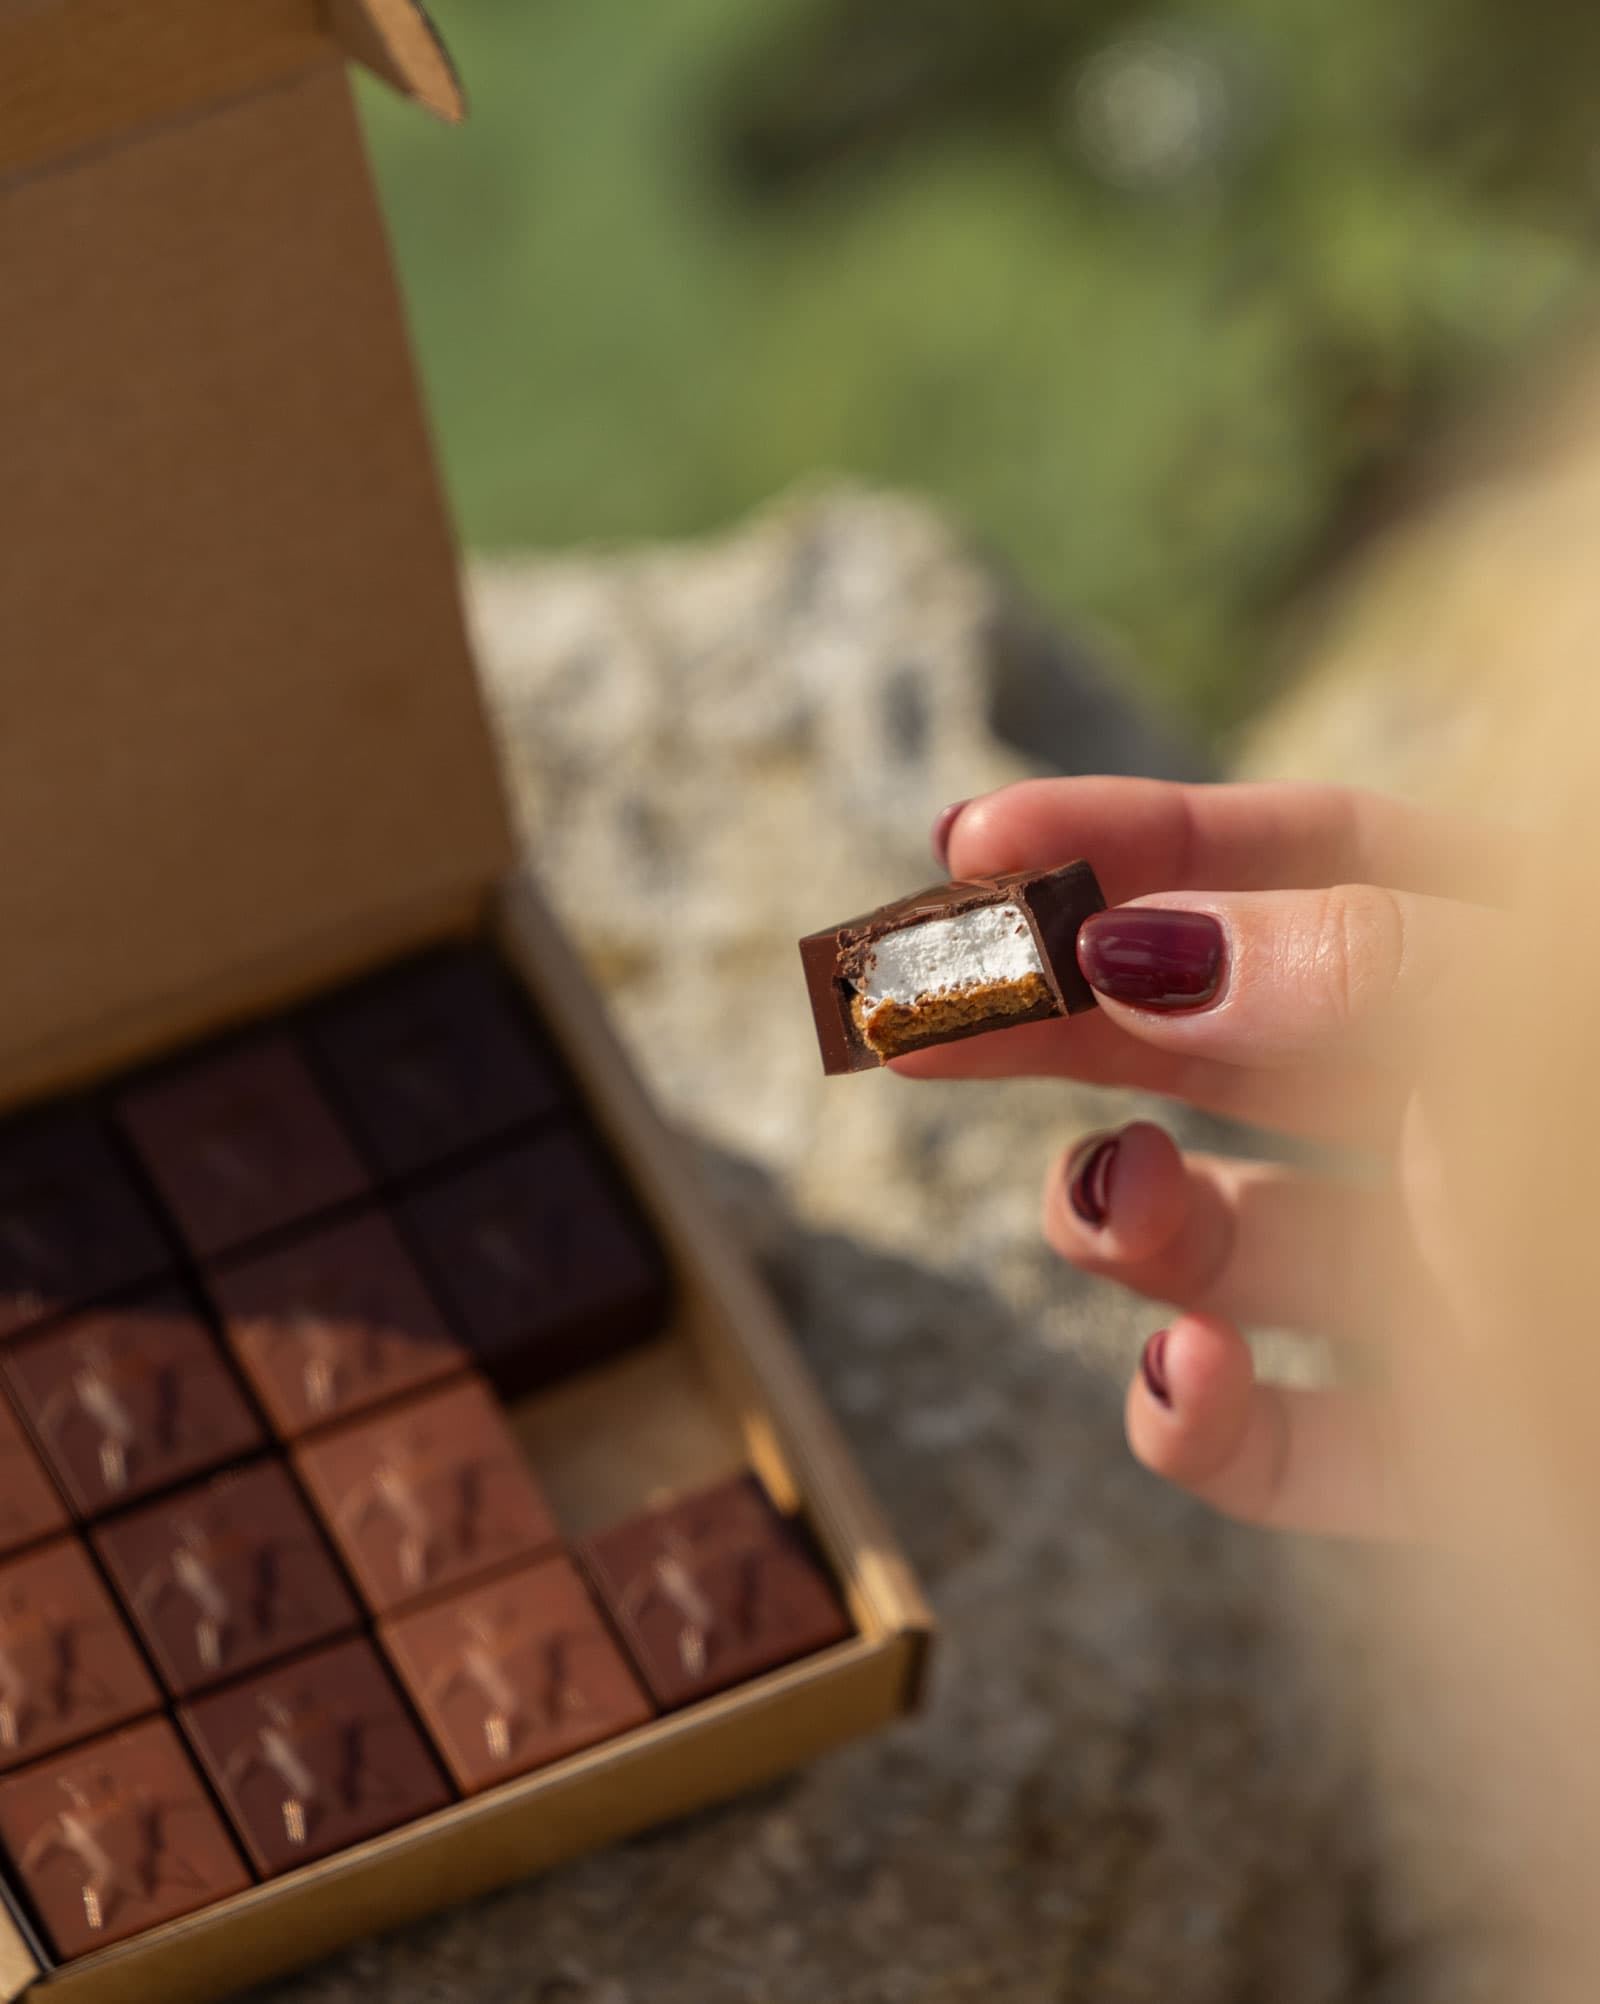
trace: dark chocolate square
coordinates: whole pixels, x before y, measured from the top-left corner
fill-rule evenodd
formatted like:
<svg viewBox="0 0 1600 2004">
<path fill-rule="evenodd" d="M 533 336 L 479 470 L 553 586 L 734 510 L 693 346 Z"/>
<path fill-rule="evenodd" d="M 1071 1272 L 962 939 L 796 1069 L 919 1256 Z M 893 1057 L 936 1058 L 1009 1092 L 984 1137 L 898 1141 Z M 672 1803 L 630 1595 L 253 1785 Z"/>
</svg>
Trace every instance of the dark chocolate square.
<svg viewBox="0 0 1600 2004">
<path fill-rule="evenodd" d="M 451 1799 L 449 1788 L 370 1642 L 352 1639 L 183 1706 L 179 1716 L 257 1871 L 270 1877 L 435 1811 Z"/>
<path fill-rule="evenodd" d="M 66 1506 L 7 1400 L 0 1395 L 0 1554 L 32 1544 L 44 1537 L 68 1529 L 71 1522 Z"/>
<path fill-rule="evenodd" d="M 654 1711 L 576 1571 L 564 1557 L 551 1558 L 439 1603 L 385 1620 L 379 1636 L 461 1791 L 470 1794 L 618 1735 L 649 1720 Z"/>
<path fill-rule="evenodd" d="M 129 1304 L 102 1308 L 11 1346 L 0 1359 L 11 1392 L 29 1424 L 47 1465 L 78 1514 L 92 1516 L 244 1455 L 263 1443 L 261 1430 L 215 1338 L 190 1300 L 174 1287 Z"/>
<path fill-rule="evenodd" d="M 0 1134 L 0 1339 L 100 1298 L 155 1278 L 171 1266 L 173 1258 L 151 1213 L 100 1125 L 85 1110 L 54 1111 L 13 1125 Z"/>
<path fill-rule="evenodd" d="M 274 1250 L 233 1262 L 207 1276 L 230 1346 L 280 1435 L 288 1439 L 448 1377 L 465 1366 L 467 1358 L 392 1226 L 379 1214 L 372 1213 L 312 1231 Z"/>
<path fill-rule="evenodd" d="M 0 1769 L 9 1769 L 67 1744 L 89 1738 L 160 1707 L 160 1694 L 85 1549 L 74 1539 L 64 1539 L 0 1564 Z"/>
<path fill-rule="evenodd" d="M 260 1462 L 127 1514 L 96 1530 L 92 1540 L 169 1692 L 183 1697 L 360 1626 L 360 1612 L 291 1477 L 277 1462 Z"/>
<path fill-rule="evenodd" d="M 776 1512 L 754 1477 L 739 1477 L 588 1538 L 580 1548 L 596 1585 L 658 1704 L 668 1710 L 843 1640 L 852 1630 L 837 1597 L 796 1528 Z"/>
<path fill-rule="evenodd" d="M 559 1542 L 555 1521 L 498 1406 L 480 1383 L 469 1380 L 305 1441 L 295 1449 L 295 1463 L 368 1606 L 378 1614 L 467 1582 L 497 1567 L 534 1556 Z"/>
<path fill-rule="evenodd" d="M 353 1150 L 289 1038 L 271 1033 L 190 1062 L 161 1079 L 132 1088 L 117 1100 L 117 1114 L 196 1256 L 209 1258 L 362 1194 L 367 1181 Z"/>
<path fill-rule="evenodd" d="M 588 1138 L 563 1127 L 427 1188 L 404 1206 L 420 1255 L 482 1367 L 509 1397 L 613 1354 L 658 1332 L 664 1317 L 667 1293 L 663 1262 Z"/>
<path fill-rule="evenodd" d="M 562 1100 L 562 1081 L 554 1060 L 510 998 L 504 982 L 481 951 L 447 952 L 386 974 L 317 1011 L 310 1021 L 309 1040 L 377 1168 L 388 1177 L 427 1167 L 554 1111 Z"/>
<path fill-rule="evenodd" d="M 153 1719 L 0 1781 L 0 1838 L 58 1957 L 66 1960 L 217 1902 L 248 1887 L 250 1876 L 176 1732 L 165 1720 Z"/>
</svg>

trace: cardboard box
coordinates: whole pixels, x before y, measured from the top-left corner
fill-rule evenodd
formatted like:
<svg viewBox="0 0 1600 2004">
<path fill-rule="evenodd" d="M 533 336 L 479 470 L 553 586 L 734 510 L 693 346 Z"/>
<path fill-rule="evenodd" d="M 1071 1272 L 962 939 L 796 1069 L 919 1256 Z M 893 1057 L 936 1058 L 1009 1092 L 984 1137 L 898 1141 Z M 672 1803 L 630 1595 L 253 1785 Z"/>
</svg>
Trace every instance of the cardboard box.
<svg viewBox="0 0 1600 2004">
<path fill-rule="evenodd" d="M 602 1010 L 528 881 L 521 879 L 464 635 L 452 548 L 345 69 L 355 59 L 448 119 L 462 110 L 449 59 L 410 0 L 0 0 L 0 1105 L 65 1087 L 290 1001 L 428 942 L 492 928 L 555 1034 L 672 1257 L 681 1307 L 668 1342 L 530 1402 L 517 1419 L 542 1478 L 574 1531 L 745 1462 L 810 1523 L 844 1588 L 858 1634 L 836 1648 L 395 1832 L 50 1973 L 50 1994 L 69 2000 L 207 1999 L 769 1777 L 910 1707 L 923 1677 L 930 1623 L 917 1589 L 759 1286 L 724 1234 L 605 1026 Z M 42 1963 L 23 1926 L 0 1912 L 0 1999 L 38 1982 Z"/>
</svg>

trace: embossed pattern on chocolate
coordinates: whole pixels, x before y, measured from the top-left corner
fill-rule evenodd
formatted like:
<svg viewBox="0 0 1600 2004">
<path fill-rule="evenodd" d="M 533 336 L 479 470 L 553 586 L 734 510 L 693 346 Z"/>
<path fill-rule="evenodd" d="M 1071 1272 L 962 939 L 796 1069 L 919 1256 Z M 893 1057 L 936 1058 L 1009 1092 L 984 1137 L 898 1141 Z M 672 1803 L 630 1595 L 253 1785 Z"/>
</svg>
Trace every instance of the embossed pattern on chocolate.
<svg viewBox="0 0 1600 2004">
<path fill-rule="evenodd" d="M 262 1444 L 262 1431 L 218 1344 L 192 1302 L 174 1288 L 134 1303 L 95 1310 L 38 1336 L 21 1339 L 0 1355 L 0 1367 L 53 1475 L 78 1515 L 92 1516 L 244 1455 Z"/>
<path fill-rule="evenodd" d="M 550 1510 L 496 1404 L 481 1384 L 470 1379 L 364 1421 L 309 1439 L 296 1449 L 296 1464 L 368 1606 L 379 1614 L 550 1548 L 560 1537 Z"/>
<path fill-rule="evenodd" d="M 62 1540 L 0 1565 L 0 1770 L 13 1768 L 71 1742 L 85 1739 L 160 1707 L 160 1694 L 85 1550 L 76 1541 Z"/>
<path fill-rule="evenodd" d="M 849 1620 L 798 1530 L 775 1511 L 755 1477 L 741 1476 L 590 1537 L 579 1547 L 589 1571 L 658 1704 L 670 1709 L 836 1643 L 849 1633 Z"/>
<path fill-rule="evenodd" d="M 260 1874 L 269 1877 L 424 1815 L 451 1799 L 448 1787 L 370 1643 L 353 1639 L 186 1705 L 179 1711 L 182 1724 Z"/>
<path fill-rule="evenodd" d="M 553 1557 L 417 1611 L 389 1618 L 380 1624 L 380 1638 L 462 1791 L 472 1793 L 629 1730 L 653 1717 L 653 1709 L 576 1571 L 565 1558 Z"/>
<path fill-rule="evenodd" d="M 172 1725 L 155 1719 L 95 1741 L 0 1781 L 0 1839 L 58 1955 L 67 1959 L 220 1901 L 250 1884 L 248 1873 Z"/>
<path fill-rule="evenodd" d="M 96 1549 L 170 1693 L 181 1697 L 357 1627 L 360 1612 L 286 1469 L 263 1461 L 120 1517 L 94 1532 Z"/>
</svg>

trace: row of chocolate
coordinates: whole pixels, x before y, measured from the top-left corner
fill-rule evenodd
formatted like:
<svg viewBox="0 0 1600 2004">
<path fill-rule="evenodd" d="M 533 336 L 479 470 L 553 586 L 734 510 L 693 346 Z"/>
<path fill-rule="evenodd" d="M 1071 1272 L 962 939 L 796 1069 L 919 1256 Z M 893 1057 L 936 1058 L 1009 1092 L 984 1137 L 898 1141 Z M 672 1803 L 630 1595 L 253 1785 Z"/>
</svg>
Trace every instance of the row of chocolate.
<svg viewBox="0 0 1600 2004">
<path fill-rule="evenodd" d="M 834 1592 L 795 1532 L 746 1478 L 610 1529 L 569 1550 L 491 1389 L 515 1393 L 654 1333 L 665 1307 L 664 1266 L 543 1045 L 487 958 L 460 951 L 428 958 L 278 1024 L 124 1086 L 101 1103 L 17 1121 L 0 1136 L 0 1370 L 16 1412 L 0 1401 L 0 1619 L 0 1842 L 58 1956 L 75 1956 L 432 1811 L 455 1790 L 471 1794 L 840 1638 L 848 1628 Z"/>
</svg>

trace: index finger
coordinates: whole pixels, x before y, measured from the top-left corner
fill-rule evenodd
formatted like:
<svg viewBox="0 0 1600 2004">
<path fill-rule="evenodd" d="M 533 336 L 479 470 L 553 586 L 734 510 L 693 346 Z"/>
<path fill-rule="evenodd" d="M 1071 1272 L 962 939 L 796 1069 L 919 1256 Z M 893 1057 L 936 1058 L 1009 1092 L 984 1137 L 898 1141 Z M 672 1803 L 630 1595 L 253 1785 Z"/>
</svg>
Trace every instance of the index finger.
<svg viewBox="0 0 1600 2004">
<path fill-rule="evenodd" d="M 952 876 L 981 877 L 1086 857 L 1111 905 L 1161 890 L 1228 891 L 1326 888 L 1344 882 L 1361 882 L 1482 903 L 1501 903 L 1514 888 L 1519 858 L 1515 836 L 1460 817 L 1437 814 L 1362 790 L 1292 783 L 1184 784 L 1132 777 L 1094 776 L 1022 781 L 964 805 L 948 837 Z"/>
</svg>

